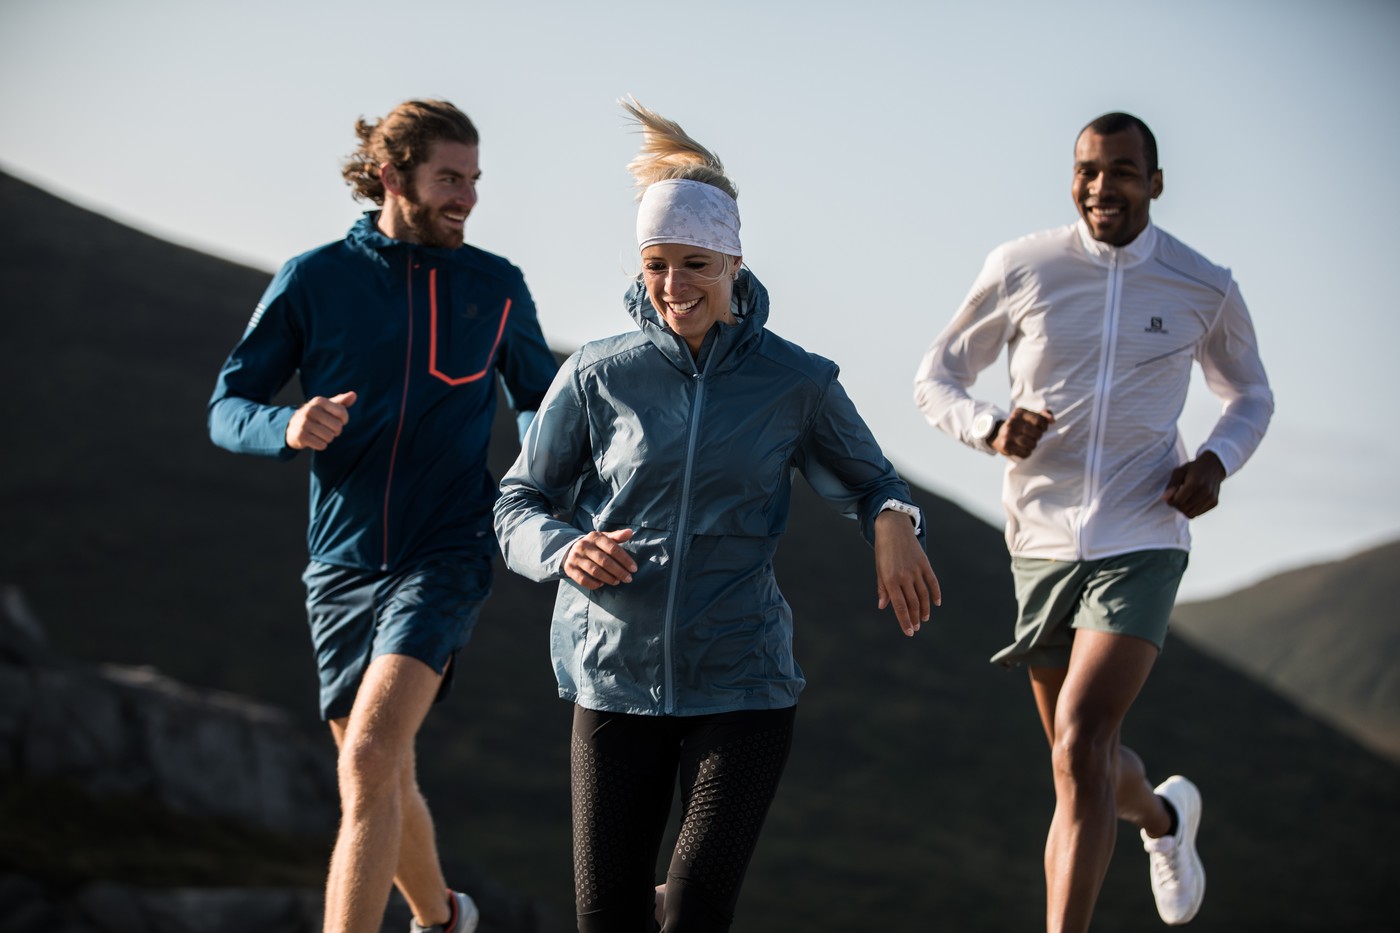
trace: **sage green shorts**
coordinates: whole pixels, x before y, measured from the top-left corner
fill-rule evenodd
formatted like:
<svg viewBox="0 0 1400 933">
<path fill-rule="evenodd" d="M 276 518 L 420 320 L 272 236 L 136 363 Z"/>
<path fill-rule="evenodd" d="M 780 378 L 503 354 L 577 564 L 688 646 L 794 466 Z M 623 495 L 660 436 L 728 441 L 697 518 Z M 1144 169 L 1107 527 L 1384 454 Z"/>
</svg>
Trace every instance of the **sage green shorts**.
<svg viewBox="0 0 1400 933">
<path fill-rule="evenodd" d="M 1065 561 L 1012 557 L 1012 568 L 1019 611 L 1014 643 L 993 656 L 991 661 L 1008 667 L 1022 664 L 1034 667 L 1068 668 L 1075 628 L 1138 637 L 1163 648 L 1178 587 L 1188 563 L 1188 553 L 1180 548 L 1138 551 L 1091 561 Z"/>
</svg>

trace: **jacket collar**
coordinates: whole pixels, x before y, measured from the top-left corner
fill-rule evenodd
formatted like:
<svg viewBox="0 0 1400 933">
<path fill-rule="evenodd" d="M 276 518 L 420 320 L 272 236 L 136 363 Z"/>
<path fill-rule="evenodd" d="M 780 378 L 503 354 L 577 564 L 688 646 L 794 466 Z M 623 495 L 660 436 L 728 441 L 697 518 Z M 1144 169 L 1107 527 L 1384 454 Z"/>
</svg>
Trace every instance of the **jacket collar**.
<svg viewBox="0 0 1400 933">
<path fill-rule="evenodd" d="M 753 342 L 761 335 L 769 314 L 769 300 L 767 290 L 747 268 L 742 268 L 734 287 L 735 324 L 717 323 L 706 338 L 707 346 L 703 348 L 703 366 L 697 366 L 687 346 L 664 322 L 652 304 L 640 276 L 629 288 L 624 297 L 624 305 L 643 333 L 676 366 L 688 372 L 702 370 L 708 374 L 736 366 Z"/>
<path fill-rule="evenodd" d="M 1085 221 L 1080 217 L 1076 225 L 1080 242 L 1087 255 L 1099 263 L 1106 265 L 1116 257 L 1118 263 L 1121 268 L 1131 267 L 1141 263 L 1151 256 L 1157 241 L 1157 229 L 1151 221 L 1134 240 L 1122 247 L 1117 247 L 1104 243 L 1093 238 Z"/>
</svg>

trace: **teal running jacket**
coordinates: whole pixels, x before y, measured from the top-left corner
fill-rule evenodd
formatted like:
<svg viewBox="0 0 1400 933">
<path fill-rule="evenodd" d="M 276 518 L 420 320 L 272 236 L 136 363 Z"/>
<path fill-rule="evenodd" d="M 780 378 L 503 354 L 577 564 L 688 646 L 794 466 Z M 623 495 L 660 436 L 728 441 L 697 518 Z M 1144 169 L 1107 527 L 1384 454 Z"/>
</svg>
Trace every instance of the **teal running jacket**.
<svg viewBox="0 0 1400 933">
<path fill-rule="evenodd" d="M 285 445 L 286 426 L 301 399 L 283 404 L 275 398 L 296 374 L 304 398 L 357 392 L 345 431 L 322 452 L 311 452 L 308 548 L 311 559 L 343 566 L 390 571 L 434 553 L 492 547 L 491 509 L 498 490 L 487 469 L 487 449 L 496 406 L 496 380 L 503 380 L 509 404 L 521 413 L 536 410 L 558 366 L 540 331 L 534 306 L 520 270 L 505 260 L 468 245 L 455 249 L 428 248 L 386 237 L 376 229 L 377 212 L 369 212 L 345 238 L 292 259 L 277 273 L 220 373 L 207 411 L 210 436 L 217 445 L 236 452 L 290 460 L 296 453 Z"/>
</svg>

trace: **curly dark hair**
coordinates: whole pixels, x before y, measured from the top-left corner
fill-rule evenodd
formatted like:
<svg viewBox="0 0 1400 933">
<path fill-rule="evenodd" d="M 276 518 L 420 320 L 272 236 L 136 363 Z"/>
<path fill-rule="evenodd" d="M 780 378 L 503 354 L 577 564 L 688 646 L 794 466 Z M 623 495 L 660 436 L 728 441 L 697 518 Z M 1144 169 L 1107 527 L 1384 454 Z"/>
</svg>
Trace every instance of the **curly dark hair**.
<svg viewBox="0 0 1400 933">
<path fill-rule="evenodd" d="M 389 163 L 406 175 L 427 159 L 432 142 L 441 140 L 478 146 L 480 136 L 468 117 L 448 101 L 425 99 L 404 101 L 375 123 L 358 118 L 355 129 L 360 141 L 358 149 L 345 160 L 342 166 L 342 175 L 356 198 L 383 205 L 385 192 L 379 169 L 380 164 Z"/>
</svg>

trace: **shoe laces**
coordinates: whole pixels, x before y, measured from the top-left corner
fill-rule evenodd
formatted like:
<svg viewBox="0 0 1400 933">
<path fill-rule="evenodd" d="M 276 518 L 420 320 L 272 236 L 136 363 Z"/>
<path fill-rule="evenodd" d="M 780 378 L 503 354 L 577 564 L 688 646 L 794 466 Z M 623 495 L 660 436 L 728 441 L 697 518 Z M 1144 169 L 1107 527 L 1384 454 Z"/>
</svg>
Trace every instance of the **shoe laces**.
<svg viewBox="0 0 1400 933">
<path fill-rule="evenodd" d="M 1172 838 L 1171 844 L 1149 849 L 1151 856 L 1150 860 L 1153 877 L 1159 886 L 1166 885 L 1176 886 L 1180 882 L 1180 864 L 1181 849 Z M 1171 838 L 1164 836 L 1164 840 L 1151 840 L 1153 841 L 1164 841 Z"/>
</svg>

